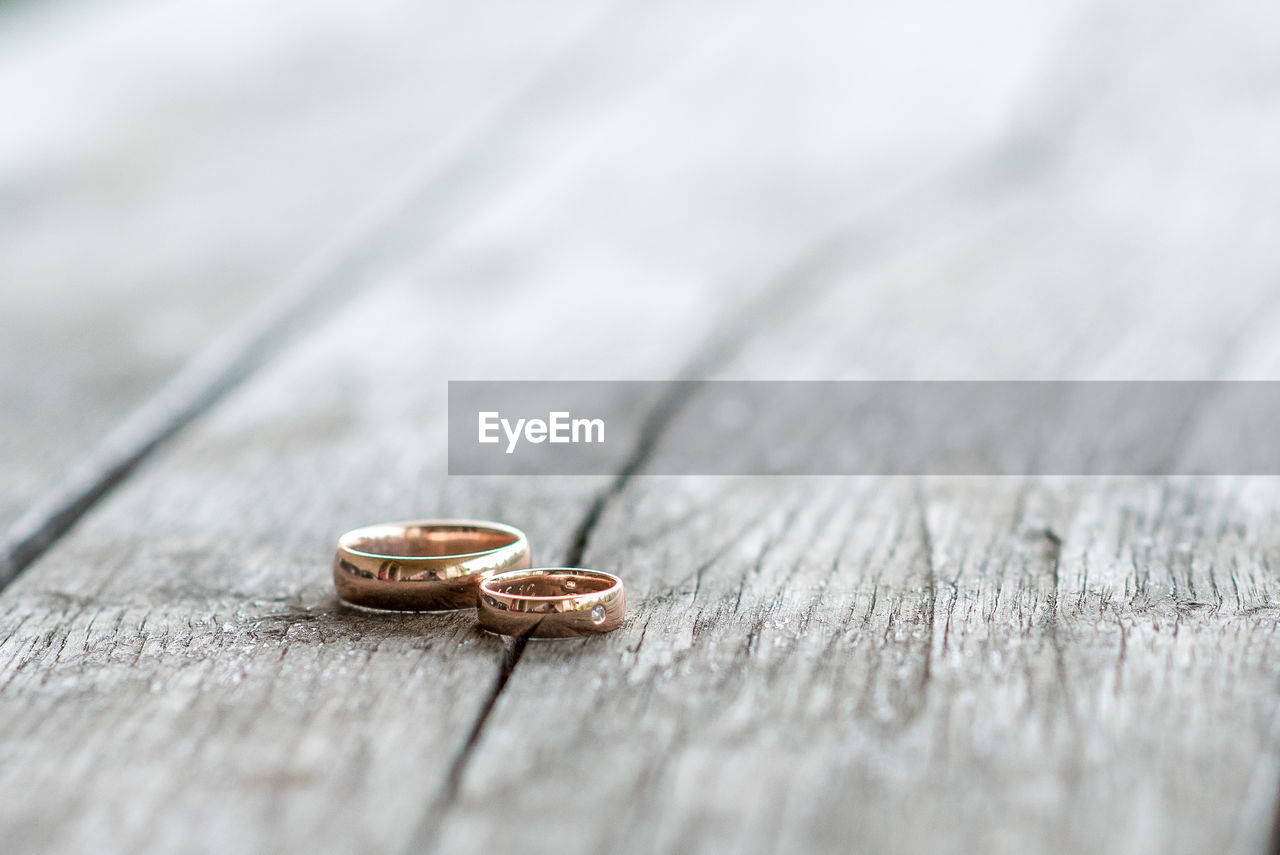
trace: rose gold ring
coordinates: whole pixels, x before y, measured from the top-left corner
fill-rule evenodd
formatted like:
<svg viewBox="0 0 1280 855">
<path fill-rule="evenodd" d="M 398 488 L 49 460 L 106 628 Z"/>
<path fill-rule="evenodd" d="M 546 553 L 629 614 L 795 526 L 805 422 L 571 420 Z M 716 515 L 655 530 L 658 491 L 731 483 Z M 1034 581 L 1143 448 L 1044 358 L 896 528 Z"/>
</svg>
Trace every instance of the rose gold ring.
<svg viewBox="0 0 1280 855">
<path fill-rule="evenodd" d="M 509 571 L 490 576 L 481 582 L 477 617 L 482 628 L 499 634 L 537 638 L 575 637 L 611 631 L 621 625 L 625 612 L 625 598 L 623 584 L 619 578 L 604 572 L 574 568 L 541 568 Z"/>
<path fill-rule="evenodd" d="M 366 608 L 401 611 L 436 611 L 476 607 L 479 581 L 496 573 L 530 567 L 531 555 L 527 538 L 521 530 L 501 523 L 467 520 L 430 520 L 379 524 L 353 530 L 340 537 L 333 564 L 334 583 L 339 597 L 349 604 Z"/>
</svg>

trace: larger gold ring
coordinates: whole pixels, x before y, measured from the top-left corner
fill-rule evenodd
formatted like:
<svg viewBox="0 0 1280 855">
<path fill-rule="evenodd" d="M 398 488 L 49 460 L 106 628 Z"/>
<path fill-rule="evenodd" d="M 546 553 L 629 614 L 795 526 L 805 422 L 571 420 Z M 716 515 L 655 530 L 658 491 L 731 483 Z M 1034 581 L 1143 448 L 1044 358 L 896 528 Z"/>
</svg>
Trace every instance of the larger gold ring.
<svg viewBox="0 0 1280 855">
<path fill-rule="evenodd" d="M 611 631 L 621 625 L 625 612 L 625 596 L 621 580 L 613 575 L 597 571 L 573 568 L 541 568 L 506 572 L 489 577 L 481 582 L 478 615 L 480 627 L 499 634 L 537 638 L 557 638 L 574 637 Z"/>
<path fill-rule="evenodd" d="M 531 557 L 527 536 L 517 528 L 493 522 L 465 520 L 430 520 L 379 524 L 353 530 L 340 537 L 333 564 L 334 583 L 339 597 L 347 603 L 366 608 L 401 611 L 439 611 L 476 607 L 479 582 L 496 573 L 530 567 Z"/>
</svg>

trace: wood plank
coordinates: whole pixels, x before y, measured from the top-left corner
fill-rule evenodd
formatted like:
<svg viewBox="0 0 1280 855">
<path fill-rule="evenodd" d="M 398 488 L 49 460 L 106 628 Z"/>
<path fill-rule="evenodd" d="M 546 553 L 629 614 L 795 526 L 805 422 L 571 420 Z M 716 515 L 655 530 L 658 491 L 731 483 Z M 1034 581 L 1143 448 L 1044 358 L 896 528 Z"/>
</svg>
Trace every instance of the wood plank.
<svg viewBox="0 0 1280 855">
<path fill-rule="evenodd" d="M 528 837 L 572 851 L 609 849 L 889 851 L 1262 851 L 1269 818 L 1276 748 L 1274 684 L 1276 583 L 1267 566 L 1274 560 L 1275 486 L 1269 482 L 1024 484 L 999 480 L 927 482 L 918 492 L 904 479 L 762 480 L 714 485 L 705 480 L 641 480 L 604 515 L 586 562 L 626 574 L 634 601 L 631 624 L 606 642 L 527 646 L 487 725 L 440 838 L 439 851 L 492 840 L 502 832 L 484 821 L 494 802 Z M 566 843 L 558 810 L 570 791 L 580 812 Z"/>
<path fill-rule="evenodd" d="M 478 740 L 457 793 L 435 829 L 436 852 L 471 851 L 497 845 L 517 828 L 525 851 L 1189 852 L 1265 852 L 1280 771 L 1276 674 L 1280 484 L 1274 479 L 726 479 L 641 477 L 628 481 L 606 506 L 584 552 L 585 564 L 626 576 L 631 621 L 606 639 L 526 645 Z M 831 287 L 815 304 L 754 337 L 717 376 L 750 378 L 967 377 L 1275 377 L 1280 266 L 1267 250 L 1280 174 L 1269 157 L 1239 141 L 1269 137 L 1276 123 L 1266 111 L 1232 106 L 1238 66 L 1276 73 L 1276 60 L 1251 38 L 1258 10 L 1180 11 L 1138 62 L 1123 64 L 1075 118 L 1063 158 L 1020 194 L 894 263 L 867 268 L 847 262 L 820 271 Z M 699 427 L 677 417 L 657 443 L 693 442 Z"/>
<path fill-rule="evenodd" d="M 921 101 L 895 121 L 868 123 L 860 112 L 810 114 L 800 125 L 785 124 L 799 95 L 826 104 L 838 95 L 879 105 L 879 80 L 904 74 L 914 63 L 898 53 L 849 51 L 849 37 L 870 48 L 880 33 L 910 31 L 915 16 L 887 10 L 853 10 L 838 32 L 822 17 L 766 8 L 722 24 L 717 7 L 639 4 L 638 18 L 621 17 L 594 44 L 601 60 L 650 68 L 649 56 L 685 56 L 636 103 L 621 102 L 609 123 L 581 131 L 556 168 L 511 193 L 458 232 L 445 252 L 426 252 L 336 315 L 148 463 L 0 597 L 0 830 L 27 851 L 171 851 L 186 845 L 290 852 L 329 847 L 379 852 L 426 832 L 504 671 L 505 646 L 475 630 L 471 615 L 375 618 L 336 609 L 326 568 L 332 541 L 343 528 L 373 520 L 434 513 L 511 519 L 528 529 L 543 560 L 564 560 L 605 482 L 598 480 L 449 479 L 444 474 L 445 379 L 468 376 L 647 377 L 674 375 L 707 343 L 722 352 L 723 319 L 744 308 L 819 237 L 998 136 L 1003 113 L 1020 92 L 1023 54 L 972 56 L 962 43 L 943 41 L 989 73 L 954 90 L 909 77 L 902 90 Z M 759 50 L 773 38 L 779 51 L 762 65 Z M 1027 37 L 1048 37 L 1035 23 Z"/>
<path fill-rule="evenodd" d="M 134 0 L 91 9 L 80 4 L 16 7 L 0 14 L 0 113 L 15 118 L 0 136 L 0 314 L 12 320 L 0 345 L 0 469 L 0 533 L 14 526 L 3 551 L 22 549 L 59 513 L 73 517 L 154 441 L 213 398 L 233 373 L 249 369 L 338 271 L 347 290 L 361 281 L 341 267 L 369 243 L 362 224 L 374 223 L 408 191 L 429 187 L 432 205 L 455 214 L 476 195 L 502 193 L 510 179 L 547 160 L 528 144 L 541 139 L 551 152 L 561 142 L 545 136 L 611 104 L 584 98 L 551 102 L 528 89 L 597 27 L 606 2 L 511 8 L 503 17 L 446 5 L 299 3 L 263 10 L 258 4 L 195 3 L 176 11 L 152 0 Z M 460 184 L 459 151 L 512 147 L 518 140 L 527 146 L 492 183 Z M 0 585 L 25 562 L 0 554 Z M 440 233 L 439 221 L 418 211 L 414 222 Z M 532 134 L 528 105 L 543 111 Z"/>
</svg>

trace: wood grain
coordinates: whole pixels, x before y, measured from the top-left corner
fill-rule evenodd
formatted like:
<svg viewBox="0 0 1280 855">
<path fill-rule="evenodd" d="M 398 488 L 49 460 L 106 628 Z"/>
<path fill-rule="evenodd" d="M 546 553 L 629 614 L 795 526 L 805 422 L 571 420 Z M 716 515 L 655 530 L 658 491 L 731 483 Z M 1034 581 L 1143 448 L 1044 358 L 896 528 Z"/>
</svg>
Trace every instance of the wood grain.
<svg viewBox="0 0 1280 855">
<path fill-rule="evenodd" d="M 561 62 L 573 69 L 575 45 L 593 32 L 607 5 L 599 2 L 511 8 L 503 18 L 435 5 L 300 3 L 265 11 L 253 4 L 196 3 L 176 12 L 149 0 L 136 0 L 102 9 L 14 8 L 0 19 L 0 110 L 23 121 L 8 123 L 0 148 L 0 311 L 12 320 L 0 345 L 0 398 L 5 402 L 0 430 L 0 533 L 13 526 L 0 552 L 1 585 L 159 441 L 266 358 L 316 302 L 356 290 L 374 260 L 393 264 L 402 233 L 390 228 L 419 191 L 430 195 L 412 211 L 414 245 L 444 238 L 441 210 L 459 218 L 478 196 L 501 194 L 512 176 L 537 170 L 562 129 L 577 129 L 608 104 L 581 97 L 548 98 L 532 84 Z M 506 147 L 508 156 L 486 158 L 494 173 L 469 182 L 459 151 L 489 156 Z M 538 108 L 538 135 L 528 133 L 528 107 Z M 617 68 L 585 58 L 606 80 Z"/>
<path fill-rule="evenodd" d="M 440 838 L 439 851 L 487 843 L 504 832 L 486 819 L 494 804 L 543 851 L 649 850 L 838 851 L 853 847 L 877 851 L 1260 851 L 1267 830 L 1277 742 L 1275 729 L 1274 484 L 1095 482 L 1027 485 L 1010 480 L 910 481 L 890 479 L 709 481 L 641 478 L 607 512 L 587 553 L 587 564 L 626 573 L 633 602 L 631 624 L 604 642 L 527 646 L 492 715 Z M 570 790 L 578 812 L 566 841 L 562 812 Z"/>
<path fill-rule="evenodd" d="M 605 640 L 524 647 L 433 839 L 442 853 L 495 846 L 513 826 L 531 851 L 1260 852 L 1267 848 L 1280 762 L 1276 605 L 1280 484 L 1274 479 L 725 479 L 644 477 L 643 464 L 609 501 L 585 548 L 584 563 L 626 576 L 632 612 L 628 626 Z M 1220 278 L 1207 259 L 1231 256 L 1240 234 L 1215 230 L 1215 209 L 1265 209 L 1280 176 L 1264 156 L 1240 165 L 1222 135 L 1263 133 L 1271 119 L 1245 111 L 1226 132 L 1209 119 L 1231 87 L 1229 70 L 1193 35 L 1206 21 L 1179 19 L 1142 69 L 1119 67 L 1103 100 L 1074 116 L 1076 142 L 1006 200 L 908 256 L 869 266 L 858 252 L 834 253 L 817 302 L 753 336 L 718 376 L 751 378 L 964 377 L 1274 377 L 1279 266 L 1254 254 Z M 718 441 L 679 413 L 654 445 Z M 1263 234 L 1242 223 L 1244 245 L 1261 245 Z M 1172 86 L 1166 100 L 1152 97 L 1152 79 Z"/>
<path fill-rule="evenodd" d="M 1263 147 L 1246 163 L 1209 137 L 1243 137 L 1272 127 L 1257 109 L 1223 110 L 1237 61 L 1260 74 L 1271 67 L 1263 53 L 1203 51 L 1194 9 L 1163 17 L 1152 48 L 1143 6 L 1129 20 L 1052 5 L 1028 13 L 1010 4 L 804 11 L 674 4 L 627 6 L 594 30 L 588 54 L 615 71 L 588 100 L 607 112 L 563 110 L 550 137 L 518 134 L 462 165 L 511 180 L 501 194 L 478 194 L 444 241 L 414 244 L 436 209 L 408 218 L 365 273 L 373 286 L 315 326 L 148 460 L 0 597 L 0 833 L 22 851 L 466 851 L 478 847 L 546 851 L 1260 851 L 1275 789 L 1275 487 L 1270 481 L 1065 481 L 796 479 L 450 479 L 444 471 L 445 380 L 472 377 L 651 378 L 703 373 L 729 377 L 1249 375 L 1271 371 L 1275 265 L 1262 251 L 1265 220 L 1240 243 L 1211 225 L 1238 204 L 1265 216 L 1271 175 Z M 607 638 L 512 647 L 476 631 L 471 615 L 374 617 L 338 609 L 327 578 L 328 549 L 342 529 L 375 520 L 444 513 L 520 523 L 545 562 L 579 559 L 626 576 L 631 622 Z M 654 401 L 652 432 L 638 443 L 630 465 L 642 476 L 645 447 L 688 437 L 679 407 Z M 1212 43 L 1235 45 L 1260 23 L 1232 10 Z M 1206 294 L 1223 257 L 1239 247 L 1226 296 Z M 542 79 L 576 105 L 572 67 Z M 556 155 L 517 181 L 530 150 Z M 1078 61 L 1098 31 L 1114 43 Z M 1168 182 L 1169 174 L 1203 176 L 1195 187 Z"/>
<path fill-rule="evenodd" d="M 137 474 L 4 595 L 3 782 L 5 835 L 31 850 L 70 851 L 92 848 L 169 851 L 198 839 L 211 848 L 383 850 L 412 838 L 444 794 L 504 670 L 504 646 L 476 632 L 470 616 L 373 619 L 335 609 L 325 568 L 332 539 L 345 527 L 378 519 L 439 512 L 520 520 L 546 560 L 562 560 L 603 483 L 590 481 L 452 481 L 443 476 L 444 379 L 461 376 L 671 376 L 761 289 L 775 285 L 769 275 L 868 203 L 853 191 L 889 195 L 993 134 L 990 105 L 1016 96 L 1012 83 L 969 92 L 988 112 L 924 150 L 929 158 L 901 159 L 897 147 L 922 118 L 870 129 L 854 115 L 814 126 L 823 149 L 789 182 L 785 209 L 774 209 L 777 175 L 793 162 L 792 141 L 763 133 L 791 97 L 785 84 L 770 98 L 699 110 L 743 75 L 825 81 L 842 44 L 809 58 L 793 50 L 789 65 L 753 72 L 757 41 L 787 15 L 739 19 L 717 39 L 710 9 L 701 29 L 686 20 L 669 31 L 651 18 L 651 43 L 635 39 L 645 18 L 619 18 L 597 50 L 644 71 L 651 56 L 684 56 L 634 105 L 623 104 L 538 184 L 518 187 L 458 232 L 447 253 L 425 252 L 379 290 L 346 308 Z M 830 175 L 851 149 L 866 155 L 866 166 L 832 184 Z M 682 211 L 685 227 L 665 228 L 671 211 Z M 41 791 L 39 803 L 18 796 Z"/>
</svg>

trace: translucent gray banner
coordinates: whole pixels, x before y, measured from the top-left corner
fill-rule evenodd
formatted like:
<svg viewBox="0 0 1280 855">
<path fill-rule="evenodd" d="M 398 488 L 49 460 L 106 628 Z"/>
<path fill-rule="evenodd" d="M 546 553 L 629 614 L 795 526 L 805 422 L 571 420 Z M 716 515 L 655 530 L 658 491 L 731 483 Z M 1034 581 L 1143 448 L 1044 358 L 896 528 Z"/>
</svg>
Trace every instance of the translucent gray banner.
<svg viewBox="0 0 1280 855">
<path fill-rule="evenodd" d="M 534 382 L 456 381 L 449 383 L 449 472 L 460 475 L 612 475 L 638 457 L 642 474 L 755 475 L 765 474 L 818 475 L 846 474 L 1073 475 L 1280 474 L 1280 381 L 859 381 L 837 382 L 703 381 Z"/>
</svg>

